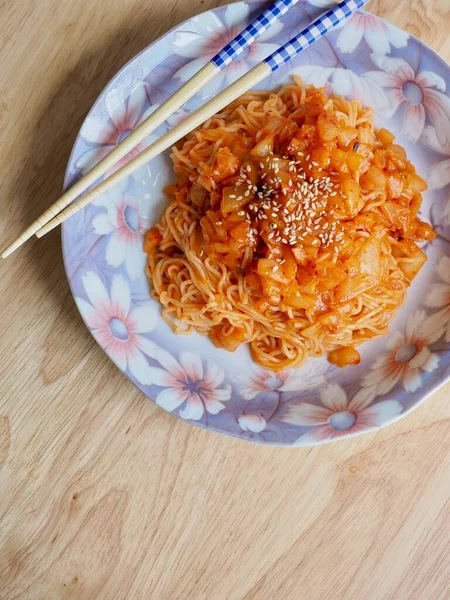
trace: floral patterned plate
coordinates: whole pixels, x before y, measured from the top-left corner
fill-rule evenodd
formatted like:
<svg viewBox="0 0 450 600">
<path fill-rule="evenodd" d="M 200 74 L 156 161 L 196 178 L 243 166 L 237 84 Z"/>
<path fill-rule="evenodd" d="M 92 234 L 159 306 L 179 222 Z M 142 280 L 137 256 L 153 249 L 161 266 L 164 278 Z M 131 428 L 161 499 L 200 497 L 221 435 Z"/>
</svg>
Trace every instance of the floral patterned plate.
<svg viewBox="0 0 450 600">
<path fill-rule="evenodd" d="M 424 196 L 423 217 L 432 222 L 440 235 L 425 247 L 429 259 L 408 293 L 406 305 L 399 311 L 386 337 L 362 345 L 362 363 L 341 370 L 322 359 L 309 359 L 302 367 L 275 374 L 255 366 L 245 346 L 234 353 L 215 348 L 209 339 L 196 334 L 176 336 L 160 317 L 158 303 L 150 298 L 142 246 L 143 232 L 160 217 L 165 201 L 162 190 L 172 177 L 168 152 L 156 158 L 122 184 L 70 219 L 63 225 L 63 249 L 67 275 L 79 309 L 92 334 L 111 359 L 141 391 L 167 411 L 203 427 L 245 439 L 277 445 L 308 445 L 326 442 L 388 424 L 409 411 L 450 377 L 450 101 L 446 93 L 450 85 L 450 66 L 418 40 L 370 14 L 360 12 L 263 82 L 263 88 L 277 87 L 295 73 L 310 82 L 376 107 L 378 124 L 394 131 L 430 187 Z M 239 2 L 201 14 L 176 27 L 128 63 L 103 91 L 81 128 L 67 170 L 67 187 L 114 146 L 209 59 L 250 20 L 261 11 L 262 2 Z M 242 74 L 311 21 L 328 3 L 323 0 L 302 0 L 290 13 L 156 132 L 158 136 Z"/>
</svg>

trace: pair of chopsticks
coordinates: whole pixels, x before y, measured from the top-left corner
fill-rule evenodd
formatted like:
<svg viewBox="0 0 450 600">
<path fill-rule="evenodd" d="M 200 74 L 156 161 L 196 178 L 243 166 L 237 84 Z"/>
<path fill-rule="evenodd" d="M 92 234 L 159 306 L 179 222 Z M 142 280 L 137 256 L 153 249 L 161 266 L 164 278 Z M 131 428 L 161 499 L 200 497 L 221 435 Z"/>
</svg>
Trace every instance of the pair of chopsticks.
<svg viewBox="0 0 450 600">
<path fill-rule="evenodd" d="M 302 31 L 211 100 L 195 111 L 181 123 L 163 135 L 134 158 L 81 197 L 77 202 L 71 203 L 76 199 L 151 133 L 266 31 L 269 27 L 298 2 L 298 0 L 277 0 L 271 5 L 154 112 L 134 131 L 67 191 L 11 244 L 1 254 L 1 258 L 6 258 L 34 234 L 39 238 L 53 229 L 142 166 L 174 144 L 187 134 L 241 95 L 250 89 L 365 5 L 369 0 L 345 0 L 319 17 Z"/>
</svg>

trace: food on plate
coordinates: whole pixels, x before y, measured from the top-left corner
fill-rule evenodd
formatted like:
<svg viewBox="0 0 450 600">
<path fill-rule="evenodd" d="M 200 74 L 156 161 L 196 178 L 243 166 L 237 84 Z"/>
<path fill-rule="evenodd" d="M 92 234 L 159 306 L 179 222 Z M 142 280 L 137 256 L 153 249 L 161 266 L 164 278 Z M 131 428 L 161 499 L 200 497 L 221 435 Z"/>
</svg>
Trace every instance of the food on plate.
<svg viewBox="0 0 450 600">
<path fill-rule="evenodd" d="M 293 83 L 272 91 L 248 92 L 180 141 L 171 154 L 177 181 L 166 189 L 169 201 L 161 221 L 146 233 L 144 249 L 148 255 L 147 271 L 153 294 L 162 304 L 162 316 L 177 334 L 195 331 L 209 336 L 216 346 L 232 351 L 247 342 L 255 362 L 274 371 L 298 366 L 308 358 L 328 354 L 328 360 L 341 367 L 359 362 L 358 344 L 386 334 L 390 322 L 404 301 L 408 287 L 427 259 L 418 242 L 432 240 L 437 233 L 417 216 L 426 184 L 388 130 L 374 128 L 374 109 L 302 83 L 296 76 Z"/>
</svg>

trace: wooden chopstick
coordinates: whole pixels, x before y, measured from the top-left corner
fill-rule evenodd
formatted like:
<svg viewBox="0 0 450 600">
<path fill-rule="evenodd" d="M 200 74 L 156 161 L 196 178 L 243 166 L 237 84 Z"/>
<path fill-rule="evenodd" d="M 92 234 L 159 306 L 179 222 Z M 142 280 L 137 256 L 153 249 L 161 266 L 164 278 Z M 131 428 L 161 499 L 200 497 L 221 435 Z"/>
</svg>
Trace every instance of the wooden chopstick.
<svg viewBox="0 0 450 600">
<path fill-rule="evenodd" d="M 187 82 L 159 107 L 104 158 L 70 188 L 50 207 L 23 232 L 17 239 L 4 250 L 1 256 L 5 258 L 19 247 L 28 239 L 105 174 L 185 103 L 265 32 L 283 15 L 300 0 L 276 0 L 215 56 Z"/>
<path fill-rule="evenodd" d="M 188 133 L 266 77 L 321 37 L 366 4 L 369 0 L 345 0 L 322 15 L 301 32 L 210 101 L 193 113 L 180 124 L 162 136 L 141 153 L 94 188 L 87 193 L 75 203 L 69 206 L 39 230 L 36 234 L 39 238 L 50 231 L 129 175 L 178 141 Z M 2 254 L 3 258 L 10 253 L 9 248 Z M 56 208 L 54 214 L 60 209 Z"/>
</svg>

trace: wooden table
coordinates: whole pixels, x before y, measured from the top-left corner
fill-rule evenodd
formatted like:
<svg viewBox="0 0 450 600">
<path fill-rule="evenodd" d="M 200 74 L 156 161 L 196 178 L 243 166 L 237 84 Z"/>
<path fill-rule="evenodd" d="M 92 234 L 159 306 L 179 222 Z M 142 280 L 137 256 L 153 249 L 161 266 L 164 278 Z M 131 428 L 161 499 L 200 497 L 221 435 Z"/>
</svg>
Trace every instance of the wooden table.
<svg viewBox="0 0 450 600">
<path fill-rule="evenodd" d="M 265 447 L 219 436 L 181 422 L 149 402 L 110 362 L 90 336 L 75 307 L 64 272 L 58 231 L 41 241 L 32 241 L 0 266 L 0 516 L 0 597 L 4 600 L 102 599 L 211 600 L 448 600 L 450 596 L 450 384 L 400 422 L 378 432 L 323 447 L 288 449 Z M 58 196 L 73 140 L 91 104 L 114 73 L 136 53 L 175 24 L 219 3 L 213 0 L 107 0 L 18 0 L 0 3 L 0 247 L 4 245 Z M 374 0 L 371 10 L 419 37 L 449 59 L 449 0 Z"/>
</svg>

